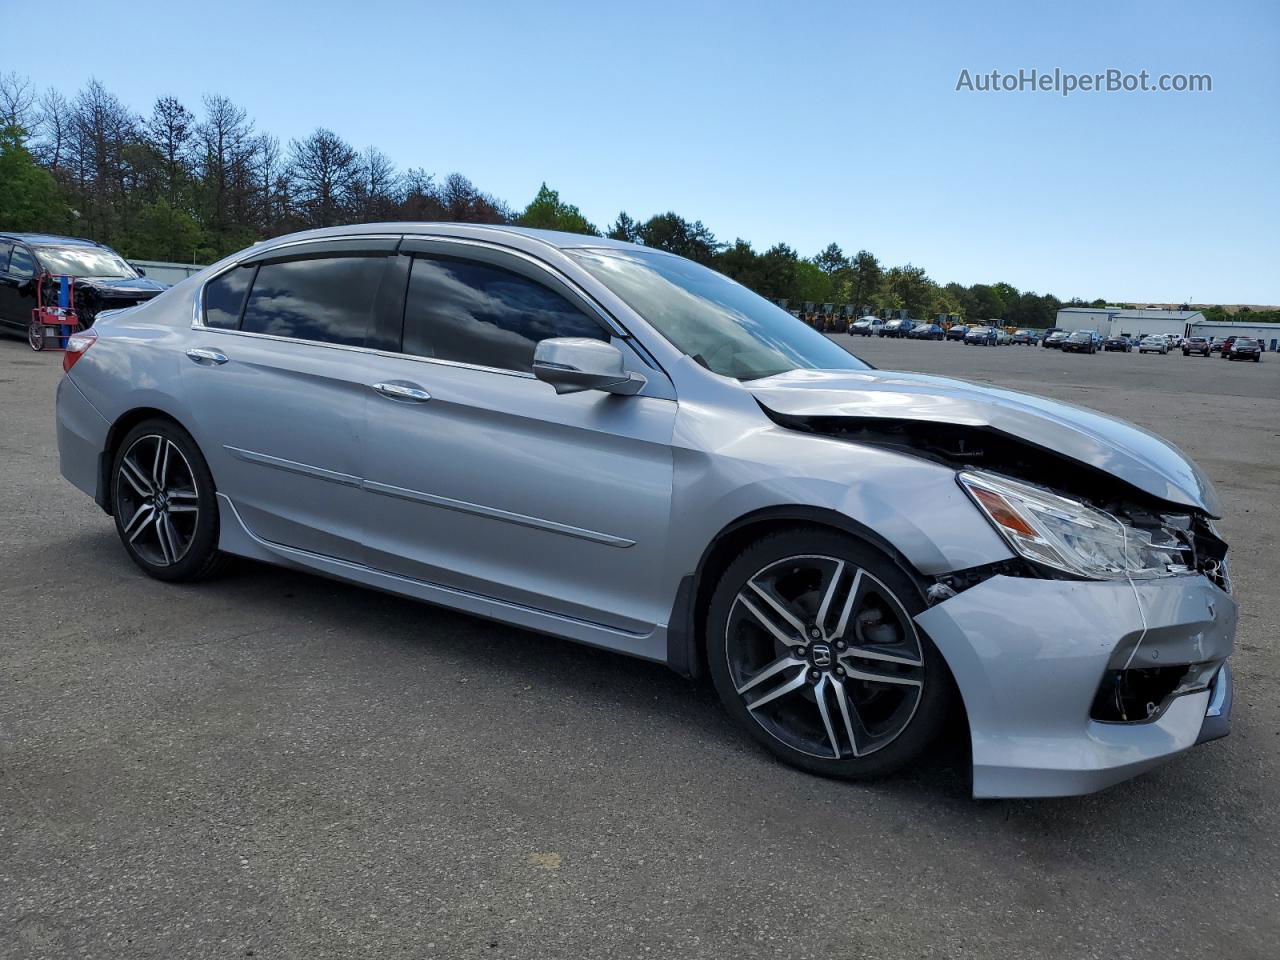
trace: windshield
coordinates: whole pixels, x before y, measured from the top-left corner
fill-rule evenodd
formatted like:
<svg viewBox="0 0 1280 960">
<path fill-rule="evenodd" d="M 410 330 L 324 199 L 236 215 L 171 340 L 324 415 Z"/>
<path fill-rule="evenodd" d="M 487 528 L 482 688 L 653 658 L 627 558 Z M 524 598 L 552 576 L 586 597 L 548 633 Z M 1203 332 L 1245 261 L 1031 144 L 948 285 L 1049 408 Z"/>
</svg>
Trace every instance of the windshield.
<svg viewBox="0 0 1280 960">
<path fill-rule="evenodd" d="M 641 316 L 677 348 L 716 374 L 743 380 L 757 379 L 797 369 L 868 369 L 867 365 L 787 312 L 726 277 L 686 259 L 659 252 L 593 249 L 566 252 Z"/>
<path fill-rule="evenodd" d="M 1238 347 L 1249 347 L 1256 346 L 1256 342 L 1252 339 L 1244 338 L 1240 338 L 1235 341 L 1234 345 Z"/>
<path fill-rule="evenodd" d="M 78 277 L 119 278 L 136 278 L 137 272 L 112 251 L 102 247 L 36 247 L 36 255 L 43 269 L 51 274 Z"/>
</svg>

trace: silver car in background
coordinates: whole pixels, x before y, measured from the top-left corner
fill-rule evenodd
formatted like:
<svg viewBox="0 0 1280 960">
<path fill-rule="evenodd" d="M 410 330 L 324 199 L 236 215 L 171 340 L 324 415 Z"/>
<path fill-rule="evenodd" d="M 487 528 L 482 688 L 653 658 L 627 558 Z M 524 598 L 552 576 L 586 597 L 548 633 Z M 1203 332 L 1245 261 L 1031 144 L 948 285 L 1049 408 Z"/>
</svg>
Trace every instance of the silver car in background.
<svg viewBox="0 0 1280 960">
<path fill-rule="evenodd" d="M 322 230 L 278 239 L 233 255 L 141 306 L 106 314 L 72 342 L 56 401 L 61 473 L 112 515 L 128 556 L 153 578 L 195 580 L 231 554 L 311 571 L 671 665 L 685 676 L 709 675 L 726 708 L 761 745 L 800 769 L 852 779 L 880 776 L 914 763 L 951 722 L 968 726 L 975 796 L 1036 796 L 1087 793 L 1131 776 L 1228 729 L 1235 616 L 1213 485 L 1179 450 L 1152 434 L 1102 414 L 1020 393 L 941 378 L 876 370 L 725 276 L 670 254 L 609 240 L 496 226 L 397 223 Z"/>
</svg>

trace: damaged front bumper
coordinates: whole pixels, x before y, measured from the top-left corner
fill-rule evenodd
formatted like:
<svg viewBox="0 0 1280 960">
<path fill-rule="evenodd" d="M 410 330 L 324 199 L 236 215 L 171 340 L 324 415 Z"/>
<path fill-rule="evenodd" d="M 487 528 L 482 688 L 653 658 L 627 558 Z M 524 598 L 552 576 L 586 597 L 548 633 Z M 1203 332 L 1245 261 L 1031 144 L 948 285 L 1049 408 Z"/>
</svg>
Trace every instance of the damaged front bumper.
<svg viewBox="0 0 1280 960">
<path fill-rule="evenodd" d="M 973 792 L 976 797 L 1064 796 L 1092 792 L 1127 779 L 1200 742 L 1226 735 L 1229 730 L 1232 677 L 1225 661 L 1232 652 L 1238 611 L 1232 597 L 1199 574 L 1141 581 L 1070 581 L 994 576 L 925 611 L 915 619 L 939 648 L 956 680 L 968 715 L 973 753 Z M 1136 714 L 1110 708 L 1106 681 L 1128 669 L 1143 677 L 1159 677 L 1164 670 L 1186 679 L 1154 690 L 1155 701 Z"/>
</svg>

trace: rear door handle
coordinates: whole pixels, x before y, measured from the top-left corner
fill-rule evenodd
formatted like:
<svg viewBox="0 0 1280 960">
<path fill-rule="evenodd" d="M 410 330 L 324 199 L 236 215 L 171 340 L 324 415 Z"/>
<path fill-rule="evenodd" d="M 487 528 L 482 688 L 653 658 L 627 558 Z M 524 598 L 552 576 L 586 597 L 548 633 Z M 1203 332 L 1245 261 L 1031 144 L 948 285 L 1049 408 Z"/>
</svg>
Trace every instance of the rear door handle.
<svg viewBox="0 0 1280 960">
<path fill-rule="evenodd" d="M 415 402 L 425 402 L 430 400 L 431 396 L 426 390 L 410 384 L 393 382 L 383 382 L 372 385 L 372 389 L 386 397 L 397 400 L 407 400 Z"/>
<path fill-rule="evenodd" d="M 220 365 L 224 364 L 229 360 L 226 355 L 214 350 L 202 348 L 187 349 L 186 354 L 193 362 L 200 363 L 211 363 L 215 365 Z"/>
</svg>

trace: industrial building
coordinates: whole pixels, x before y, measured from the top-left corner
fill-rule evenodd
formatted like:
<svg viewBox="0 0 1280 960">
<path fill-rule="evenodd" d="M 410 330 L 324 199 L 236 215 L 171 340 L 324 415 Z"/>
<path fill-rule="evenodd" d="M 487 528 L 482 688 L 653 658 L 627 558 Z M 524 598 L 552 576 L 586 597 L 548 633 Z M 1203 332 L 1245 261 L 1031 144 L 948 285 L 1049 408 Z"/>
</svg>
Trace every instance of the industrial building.
<svg viewBox="0 0 1280 960">
<path fill-rule="evenodd" d="M 1187 332 L 1194 323 L 1209 323 L 1201 312 L 1192 310 L 1130 309 L 1107 306 L 1103 307 L 1062 307 L 1057 312 L 1056 326 L 1069 331 L 1084 330 L 1095 330 L 1105 337 L 1122 335 L 1134 337 L 1159 334 L 1181 337 L 1191 335 Z"/>
<path fill-rule="evenodd" d="M 1225 321 L 1212 321 L 1205 320 L 1190 324 L 1190 331 L 1188 335 L 1206 337 L 1218 341 L 1233 336 L 1247 337 L 1257 339 L 1267 351 L 1275 352 L 1280 349 L 1280 323 Z"/>
</svg>

